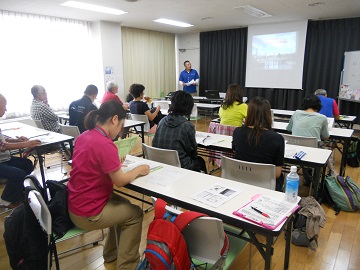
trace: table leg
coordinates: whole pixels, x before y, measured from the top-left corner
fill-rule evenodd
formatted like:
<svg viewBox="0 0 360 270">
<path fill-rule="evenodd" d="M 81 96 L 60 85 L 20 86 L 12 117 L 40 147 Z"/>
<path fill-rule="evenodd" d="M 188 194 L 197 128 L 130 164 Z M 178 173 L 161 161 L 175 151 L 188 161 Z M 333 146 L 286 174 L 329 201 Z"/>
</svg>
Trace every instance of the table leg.
<svg viewBox="0 0 360 270">
<path fill-rule="evenodd" d="M 294 216 L 293 214 L 290 218 L 290 219 L 287 224 L 287 226 L 285 232 L 285 238 L 286 242 L 285 251 L 284 265 L 284 269 L 287 270 L 289 267 L 290 246 L 291 242 L 292 232 L 292 226 L 293 224 Z"/>
<path fill-rule="evenodd" d="M 273 236 L 269 235 L 267 235 L 266 238 L 265 256 L 265 270 L 269 270 L 271 269 L 271 265 L 272 253 Z"/>
<path fill-rule="evenodd" d="M 141 127 L 141 133 L 142 139 L 142 143 L 145 143 L 144 136 L 144 124 L 142 124 Z"/>
<path fill-rule="evenodd" d="M 40 170 L 42 181 L 42 183 L 44 194 L 42 194 L 43 199 L 44 197 L 45 202 L 48 202 L 48 200 L 46 188 L 46 182 L 45 178 L 44 165 L 43 167 L 44 160 L 41 154 L 41 152 L 39 148 L 37 146 L 36 150 L 39 162 Z"/>
<path fill-rule="evenodd" d="M 343 143 L 343 148 L 341 162 L 340 169 L 340 173 L 338 173 L 342 176 L 345 176 L 346 164 L 347 159 L 348 149 L 350 146 L 350 139 L 348 140 L 344 140 Z"/>
</svg>

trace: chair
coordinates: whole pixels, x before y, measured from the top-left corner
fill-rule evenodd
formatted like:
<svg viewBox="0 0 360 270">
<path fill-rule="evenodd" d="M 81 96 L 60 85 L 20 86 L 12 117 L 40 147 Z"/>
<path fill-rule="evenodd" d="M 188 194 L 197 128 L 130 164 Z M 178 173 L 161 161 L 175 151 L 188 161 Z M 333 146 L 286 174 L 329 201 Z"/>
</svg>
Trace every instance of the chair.
<svg viewBox="0 0 360 270">
<path fill-rule="evenodd" d="M 298 136 L 287 134 L 280 133 L 284 138 L 287 144 L 303 146 L 316 148 L 318 147 L 318 143 L 317 138 L 313 137 L 308 137 Z M 305 170 L 309 170 L 307 169 L 309 168 L 302 166 L 302 169 L 303 175 L 308 175 L 308 177 L 310 177 L 309 172 L 305 172 Z M 312 191 L 312 182 L 311 180 L 309 192 L 309 196 L 311 195 Z M 313 172 L 313 168 L 310 173 L 313 177 L 314 170 Z M 289 171 L 287 169 L 287 166 L 285 166 L 285 171 Z"/>
<path fill-rule="evenodd" d="M 27 200 L 29 203 L 29 205 L 39 222 L 42 229 L 46 232 L 48 239 L 48 243 L 49 249 L 47 263 L 47 269 L 51 269 L 52 256 L 52 252 L 54 252 L 54 256 L 55 260 L 56 268 L 58 270 L 60 269 L 55 245 L 51 244 L 53 240 L 52 231 L 52 220 L 50 212 L 40 192 L 36 190 L 29 190 Z"/>
<path fill-rule="evenodd" d="M 80 132 L 77 126 L 73 126 L 69 125 L 59 124 L 60 125 L 61 133 L 66 135 L 74 137 L 74 142 L 76 139 L 80 134 Z"/>
<path fill-rule="evenodd" d="M 34 127 L 38 127 L 34 120 L 30 118 L 25 118 L 27 119 L 23 119 L 16 121 L 24 124 L 30 125 Z"/>
<path fill-rule="evenodd" d="M 287 144 L 297 145 L 309 147 L 313 147 L 317 148 L 318 146 L 317 138 L 313 137 L 308 137 L 298 136 L 287 134 L 280 133 L 280 135 L 282 135 Z"/>
<path fill-rule="evenodd" d="M 234 131 L 236 128 L 236 126 L 233 126 L 223 125 L 217 122 L 212 122 L 214 121 L 210 122 L 208 129 L 208 133 L 212 133 L 217 134 L 232 136 Z M 209 151 L 209 158 L 209 162 L 215 162 L 218 167 L 221 167 L 222 165 L 221 160 L 220 158 L 215 156 L 215 152 L 213 151 Z M 226 156 L 226 153 L 222 153 L 223 155 L 225 154 Z"/>
<path fill-rule="evenodd" d="M 149 142 L 150 137 L 153 137 L 155 133 L 152 133 L 150 130 L 150 124 L 147 116 L 146 115 L 132 114 L 131 115 L 131 119 L 136 121 L 140 121 L 145 123 L 144 128 L 144 135 L 148 137 L 148 144 Z M 141 134 L 141 128 L 137 126 L 133 128 L 135 128 L 137 134 Z"/>
<path fill-rule="evenodd" d="M 45 129 L 41 121 L 42 120 L 38 120 L 34 119 L 33 120 L 38 128 Z"/>
<path fill-rule="evenodd" d="M 176 150 L 162 149 L 150 146 L 143 143 L 142 146 L 145 158 L 151 160 L 159 162 L 178 167 L 182 167 L 179 159 L 178 153 Z"/>
<path fill-rule="evenodd" d="M 188 248 L 189 255 L 196 264 L 209 264 L 213 265 L 207 269 L 228 269 L 237 255 L 245 245 L 240 244 L 237 238 L 228 234 L 230 245 L 230 249 L 227 254 L 220 255 L 224 245 L 225 237 L 225 233 L 223 221 L 220 219 L 212 217 L 200 217 L 200 218 L 193 220 L 182 232 Z M 166 206 L 166 211 L 172 215 L 178 215 L 182 213 L 182 211 L 171 206 Z M 237 245 L 231 245 L 231 242 L 237 242 Z M 157 198 L 152 197 L 153 204 Z"/>
<path fill-rule="evenodd" d="M 223 156 L 221 157 L 222 165 L 222 172 L 221 177 L 224 178 L 264 188 L 275 190 L 276 186 L 276 169 L 275 165 L 271 164 L 265 164 L 243 161 Z"/>
<path fill-rule="evenodd" d="M 56 239 L 56 243 L 64 241 L 74 237 L 83 235 L 90 231 L 84 230 L 79 228 L 74 225 L 74 227 L 69 230 L 65 235 L 58 239 Z M 35 189 L 39 193 L 43 195 L 42 188 L 40 183 L 37 178 L 33 175 L 29 175 L 25 177 L 24 182 L 24 187 L 31 187 Z M 102 236 L 100 239 L 96 240 L 91 240 L 91 242 L 80 245 L 61 252 L 57 254 L 59 255 L 90 245 L 96 246 L 99 242 L 104 240 L 104 232 L 102 228 Z M 47 188 L 44 190 L 46 190 L 47 198 L 50 198 L 49 193 Z M 44 202 L 47 210 L 49 211 L 47 206 L 43 198 L 41 198 Z M 51 219 L 51 214 L 50 217 Z"/>
<path fill-rule="evenodd" d="M 190 120 L 195 120 L 195 129 L 197 125 L 197 120 L 202 118 L 199 114 L 197 105 L 195 102 L 190 115 Z M 206 118 L 205 116 L 205 120 L 206 122 Z"/>
</svg>

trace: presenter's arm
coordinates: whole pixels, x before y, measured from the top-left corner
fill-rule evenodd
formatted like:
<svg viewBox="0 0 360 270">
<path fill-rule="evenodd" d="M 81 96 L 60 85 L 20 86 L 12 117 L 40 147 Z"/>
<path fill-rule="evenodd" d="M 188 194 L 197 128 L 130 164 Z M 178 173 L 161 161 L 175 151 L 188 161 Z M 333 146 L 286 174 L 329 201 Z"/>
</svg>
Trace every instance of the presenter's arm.
<svg viewBox="0 0 360 270">
<path fill-rule="evenodd" d="M 137 167 L 136 167 L 132 170 L 126 173 L 119 169 L 117 171 L 109 173 L 110 178 L 111 178 L 113 183 L 118 187 L 120 187 L 124 186 L 128 184 L 132 181 L 139 176 L 147 175 L 150 171 L 150 167 L 147 165 L 141 165 Z"/>
</svg>

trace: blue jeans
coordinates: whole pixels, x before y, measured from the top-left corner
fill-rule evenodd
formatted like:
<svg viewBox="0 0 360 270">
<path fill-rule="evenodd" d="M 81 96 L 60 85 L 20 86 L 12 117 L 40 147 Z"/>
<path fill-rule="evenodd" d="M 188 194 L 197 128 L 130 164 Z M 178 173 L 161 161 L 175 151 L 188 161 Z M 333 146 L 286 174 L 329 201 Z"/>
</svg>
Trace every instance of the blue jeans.
<svg viewBox="0 0 360 270">
<path fill-rule="evenodd" d="M 0 163 L 0 178 L 5 178 L 8 180 L 5 188 L 1 196 L 2 199 L 11 202 L 19 202 L 22 198 L 22 193 L 24 188 L 23 183 L 25 176 L 29 174 L 33 171 L 33 165 L 30 159 L 15 157 L 11 157 L 10 161 Z"/>
</svg>

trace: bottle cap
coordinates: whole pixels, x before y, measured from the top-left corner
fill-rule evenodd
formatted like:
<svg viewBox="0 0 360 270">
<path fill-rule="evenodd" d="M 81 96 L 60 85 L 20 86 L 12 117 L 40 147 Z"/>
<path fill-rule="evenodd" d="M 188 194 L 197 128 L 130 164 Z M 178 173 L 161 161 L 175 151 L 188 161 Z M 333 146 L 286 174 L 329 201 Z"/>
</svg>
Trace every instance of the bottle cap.
<svg viewBox="0 0 360 270">
<path fill-rule="evenodd" d="M 297 172 L 297 167 L 295 166 L 291 166 L 290 171 L 293 172 Z"/>
</svg>

